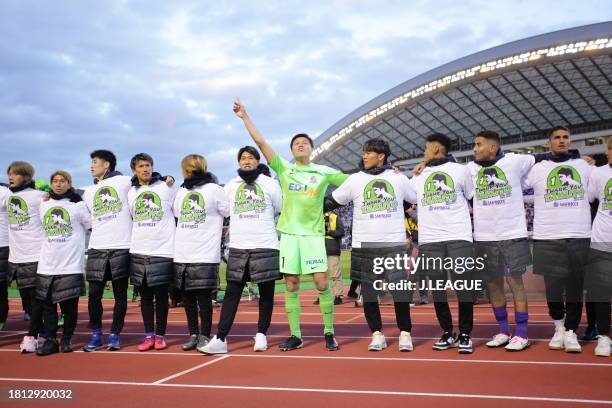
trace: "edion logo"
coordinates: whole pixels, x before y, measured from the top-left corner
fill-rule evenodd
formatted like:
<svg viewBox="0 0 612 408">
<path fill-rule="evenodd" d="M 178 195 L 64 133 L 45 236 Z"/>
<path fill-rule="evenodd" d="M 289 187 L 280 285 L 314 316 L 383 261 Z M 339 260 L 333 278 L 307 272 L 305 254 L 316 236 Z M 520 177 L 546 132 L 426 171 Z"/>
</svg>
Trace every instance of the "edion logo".
<svg viewBox="0 0 612 408">
<path fill-rule="evenodd" d="M 289 191 L 294 191 L 308 196 L 315 197 L 316 197 L 318 193 L 316 189 L 310 188 L 307 185 L 303 184 L 289 183 L 288 188 Z"/>
</svg>

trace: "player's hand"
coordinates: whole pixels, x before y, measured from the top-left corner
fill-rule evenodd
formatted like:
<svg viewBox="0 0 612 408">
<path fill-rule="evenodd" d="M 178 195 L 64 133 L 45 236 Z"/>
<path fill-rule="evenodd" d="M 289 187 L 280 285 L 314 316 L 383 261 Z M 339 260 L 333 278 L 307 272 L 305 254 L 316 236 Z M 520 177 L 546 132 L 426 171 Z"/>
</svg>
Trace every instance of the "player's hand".
<svg viewBox="0 0 612 408">
<path fill-rule="evenodd" d="M 168 187 L 172 187 L 174 185 L 175 181 L 175 179 L 171 176 L 166 176 L 165 181 L 165 182 Z"/>
<path fill-rule="evenodd" d="M 241 101 L 237 97 L 236 99 L 233 106 L 233 110 L 236 115 L 237 116 L 242 119 L 246 116 L 246 113 L 245 108 Z"/>
<path fill-rule="evenodd" d="M 50 200 L 50 194 L 48 192 L 44 192 L 43 196 L 42 197 L 42 201 L 44 201 L 45 202 Z"/>
<path fill-rule="evenodd" d="M 413 168 L 413 174 L 417 176 L 421 174 L 425 168 L 426 167 L 426 163 L 423 161 Z"/>
<path fill-rule="evenodd" d="M 584 155 L 582 155 L 581 158 L 582 159 L 586 161 L 589 165 L 593 165 L 592 166 L 596 164 L 595 160 L 590 156 Z"/>
<path fill-rule="evenodd" d="M 399 167 L 400 166 L 392 166 L 392 169 L 395 174 L 397 174 L 401 173 L 401 171 Z"/>
</svg>

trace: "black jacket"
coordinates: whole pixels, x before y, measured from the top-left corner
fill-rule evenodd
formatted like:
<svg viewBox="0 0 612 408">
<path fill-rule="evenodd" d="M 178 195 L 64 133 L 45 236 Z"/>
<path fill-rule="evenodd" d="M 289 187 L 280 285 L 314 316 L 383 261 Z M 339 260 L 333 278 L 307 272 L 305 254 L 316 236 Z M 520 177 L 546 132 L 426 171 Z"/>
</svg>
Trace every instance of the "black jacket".
<svg viewBox="0 0 612 408">
<path fill-rule="evenodd" d="M 341 240 L 345 233 L 345 229 L 340 217 L 334 213 L 330 213 L 329 216 L 325 216 L 325 227 L 326 231 L 325 240 L 326 251 L 327 255 L 336 256 L 340 255 Z"/>
</svg>

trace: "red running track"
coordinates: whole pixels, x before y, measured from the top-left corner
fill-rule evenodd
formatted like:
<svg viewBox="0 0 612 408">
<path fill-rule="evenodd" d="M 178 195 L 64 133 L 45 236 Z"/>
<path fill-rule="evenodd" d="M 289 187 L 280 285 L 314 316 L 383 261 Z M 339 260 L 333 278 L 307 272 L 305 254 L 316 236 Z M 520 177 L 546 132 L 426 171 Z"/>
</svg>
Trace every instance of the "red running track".
<svg viewBox="0 0 612 408">
<path fill-rule="evenodd" d="M 367 352 L 369 334 L 362 311 L 351 303 L 335 307 L 336 334 L 341 346 L 338 352 L 327 352 L 324 348 L 319 308 L 311 304 L 315 294 L 307 291 L 302 297 L 302 330 L 306 341 L 303 349 L 285 353 L 278 351 L 277 345 L 289 334 L 282 304 L 282 295 L 278 296 L 272 326 L 268 333 L 270 349 L 264 353 L 254 353 L 252 349 L 257 317 L 257 303 L 243 302 L 228 342 L 230 353 L 223 356 L 205 356 L 195 352 L 182 352 L 179 345 L 187 338 L 184 311 L 171 308 L 168 329 L 169 350 L 140 353 L 135 348 L 142 339 L 142 326 L 138 304 L 130 302 L 120 351 L 86 353 L 58 354 L 47 357 L 19 354 L 18 345 L 26 325 L 22 319 L 19 299 L 11 299 L 11 311 L 5 330 L 0 333 L 0 406 L 21 406 L 7 398 L 9 389 L 70 389 L 76 406 L 98 407 L 205 406 L 269 406 L 311 407 L 318 405 L 362 407 L 396 407 L 400 405 L 471 407 L 560 407 L 612 405 L 612 361 L 593 356 L 594 343 L 583 344 L 583 354 L 570 354 L 546 349 L 553 329 L 543 301 L 530 302 L 530 334 L 533 344 L 528 350 L 518 353 L 509 353 L 499 349 L 487 349 L 483 344 L 498 330 L 489 305 L 477 305 L 475 310 L 474 355 L 459 355 L 456 350 L 434 352 L 430 345 L 440 334 L 432 305 L 412 307 L 414 352 L 406 353 L 397 352 L 397 331 L 392 305 L 381 306 L 389 348 L 381 352 Z M 74 345 L 80 350 L 88 336 L 86 302 L 82 299 Z M 23 404 L 39 407 L 64 406 L 71 403 L 56 399 Z M 112 300 L 105 300 L 105 327 L 110 325 Z M 214 321 L 218 321 L 219 309 L 215 309 Z"/>
</svg>

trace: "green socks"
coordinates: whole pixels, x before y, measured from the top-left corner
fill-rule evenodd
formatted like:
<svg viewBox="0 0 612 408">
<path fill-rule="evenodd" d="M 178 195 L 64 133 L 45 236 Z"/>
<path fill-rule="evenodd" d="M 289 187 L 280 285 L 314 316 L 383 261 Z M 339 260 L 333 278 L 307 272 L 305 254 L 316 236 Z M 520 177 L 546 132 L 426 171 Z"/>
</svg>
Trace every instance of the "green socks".
<svg viewBox="0 0 612 408">
<path fill-rule="evenodd" d="M 291 335 L 295 336 L 301 339 L 300 320 L 300 307 L 299 292 L 293 292 L 285 291 L 285 308 L 291 333 Z"/>
<path fill-rule="evenodd" d="M 328 288 L 324 291 L 319 291 L 319 301 L 320 309 L 322 314 L 324 326 L 324 334 L 330 333 L 332 334 L 334 333 L 333 320 L 333 307 L 334 309 L 333 301 L 333 297 L 330 288 Z"/>
</svg>

